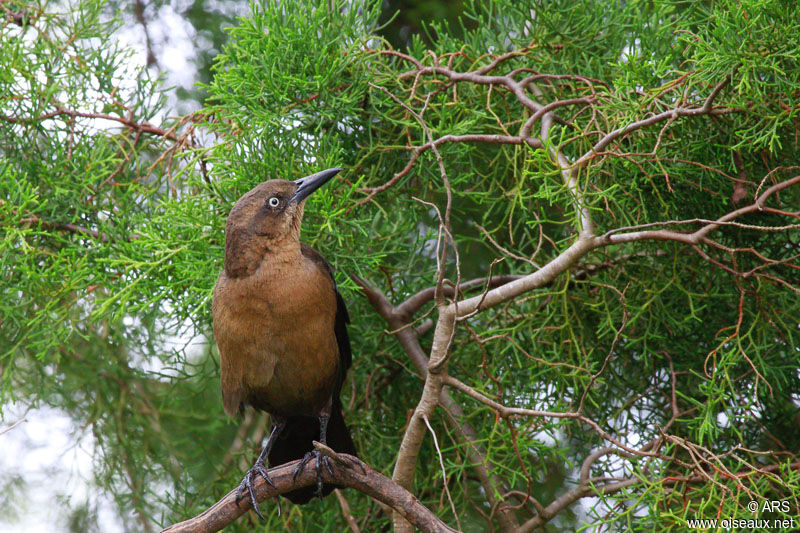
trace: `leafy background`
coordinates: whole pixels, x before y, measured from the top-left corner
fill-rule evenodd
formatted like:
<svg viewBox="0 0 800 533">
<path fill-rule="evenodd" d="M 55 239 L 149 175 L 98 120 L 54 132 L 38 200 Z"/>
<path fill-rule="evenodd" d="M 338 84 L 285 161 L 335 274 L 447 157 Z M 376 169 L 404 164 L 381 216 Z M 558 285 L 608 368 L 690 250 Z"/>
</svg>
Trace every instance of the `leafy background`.
<svg viewBox="0 0 800 533">
<path fill-rule="evenodd" d="M 222 263 L 224 218 L 239 195 L 268 177 L 297 178 L 324 167 L 343 166 L 347 171 L 310 200 L 302 237 L 336 265 L 338 282 L 350 310 L 357 365 L 345 389 L 346 417 L 366 461 L 388 476 L 422 381 L 350 276 L 368 278 L 398 303 L 435 281 L 436 212 L 415 199 L 444 205 L 440 173 L 430 150 L 396 185 L 365 204 L 362 189 L 381 185 L 408 163 L 407 143 L 425 143 L 423 128 L 388 93 L 413 104 L 409 82 L 397 78 L 410 64 L 375 50 L 402 50 L 428 65 L 447 54 L 452 68 L 465 72 L 489 64 L 491 53 L 525 50 L 503 68 L 534 67 L 541 72 L 575 72 L 600 80 L 598 112 L 607 131 L 660 108 L 665 92 L 677 86 L 685 98 L 702 97 L 725 75 L 732 75 L 722 103 L 746 111 L 714 118 L 676 121 L 661 139 L 659 159 L 599 158 L 580 178 L 599 231 L 662 220 L 721 216 L 734 208 L 734 175 L 742 179 L 751 200 L 759 181 L 773 169 L 783 180 L 797 163 L 798 7 L 791 2 L 377 2 L 135 3 L 86 1 L 67 4 L 2 2 L 3 12 L 35 14 L 31 28 L 5 21 L 0 34 L 0 116 L 49 118 L 0 122 L 0 291 L 0 360 L 4 423 L 57 413 L 69 438 L 48 437 L 57 466 L 38 479 L 12 460 L 2 479 L 6 522 L 37 513 L 41 486 L 64 475 L 57 463 L 77 444 L 92 457 L 90 491 L 57 493 L 47 519 L 70 531 L 147 530 L 196 514 L 237 484 L 263 437 L 264 417 L 226 421 L 219 406 L 218 356 L 210 337 L 210 292 Z M 456 337 L 451 375 L 507 405 L 568 411 L 601 367 L 605 371 L 587 396 L 586 413 L 633 447 L 657 436 L 670 417 L 670 370 L 679 375 L 678 401 L 691 412 L 670 431 L 719 453 L 741 445 L 790 462 L 799 446 L 798 293 L 765 277 L 740 278 L 673 243 L 637 243 L 595 253 L 579 266 L 592 276 L 567 275 L 517 303 L 469 319 Z M 563 249 L 577 228 L 577 213 L 557 168 L 543 152 L 517 146 L 453 143 L 440 146 L 455 196 L 452 217 L 462 279 L 485 275 L 501 246 L 511 252 L 492 272 L 517 275 L 546 262 Z M 514 489 L 547 503 L 575 484 L 581 461 L 603 441 L 577 422 L 552 419 L 505 421 L 456 392 L 492 467 Z M 646 486 L 572 507 L 550 522 L 555 531 L 582 527 L 681 529 L 687 516 L 743 516 L 722 482 L 703 485 L 680 498 L 656 479 L 681 474 L 668 464 L 646 472 L 641 463 L 610 456 L 596 465 L 600 474 L 643 477 Z M 448 522 L 469 531 L 486 531 L 488 510 L 465 459 L 463 444 L 441 413 L 432 423 L 439 437 L 457 518 L 444 497 L 437 450 L 426 440 L 414 492 Z M 474 132 L 504 134 L 528 117 L 513 96 L 473 84 L 432 97 L 426 117 L 433 137 Z M 751 248 L 781 263 L 768 271 L 797 288 L 797 228 L 781 234 L 723 228 L 719 241 L 729 248 Z M 291 507 L 260 525 L 242 519 L 232 530 L 342 531 L 346 526 L 335 498 L 306 507 Z M 169 91 L 157 78 L 182 45 L 158 20 L 178 21 L 194 47 L 192 81 Z M 798 471 L 785 470 L 777 483 L 765 478 L 748 480 L 748 489 L 777 500 L 798 494 Z M 348 490 L 350 506 L 365 530 L 388 528 L 388 517 L 364 496 Z M 578 117 L 579 133 L 556 125 L 550 135 L 574 158 L 590 148 L 589 124 Z M 627 137 L 616 149 L 646 154 L 659 134 L 658 126 Z M 586 96 L 580 84 L 550 84 L 546 99 Z M 135 57 L 119 37 L 145 34 L 145 53 Z M 739 253 L 737 270 L 760 268 L 759 256 Z M 742 222 L 780 225 L 780 217 L 752 216 Z M 800 206 L 796 189 L 780 196 L 783 206 Z M 151 124 L 154 132 L 127 127 L 125 120 Z M 437 81 L 422 80 L 418 90 L 432 90 Z M 422 310 L 415 325 L 423 325 L 431 306 Z"/>
</svg>

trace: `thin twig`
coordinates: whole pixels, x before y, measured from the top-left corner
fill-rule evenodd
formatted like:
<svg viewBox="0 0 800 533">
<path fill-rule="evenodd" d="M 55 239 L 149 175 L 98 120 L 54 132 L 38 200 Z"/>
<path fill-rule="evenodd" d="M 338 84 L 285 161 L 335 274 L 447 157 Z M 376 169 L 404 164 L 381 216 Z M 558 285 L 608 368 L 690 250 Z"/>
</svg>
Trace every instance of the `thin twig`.
<svg viewBox="0 0 800 533">
<path fill-rule="evenodd" d="M 12 430 L 19 425 L 23 423 L 28 421 L 27 418 L 22 418 L 16 422 L 12 424 L 12 425 L 2 429 L 0 429 L 0 435 L 2 435 Z"/>
<path fill-rule="evenodd" d="M 448 485 L 448 478 L 444 464 L 443 457 L 438 442 L 437 436 L 430 423 L 427 416 L 423 415 L 423 419 L 432 436 L 439 460 L 442 473 L 442 483 L 452 511 L 457 523 L 459 531 L 463 529 L 460 522 L 459 514 L 456 510 Z"/>
</svg>

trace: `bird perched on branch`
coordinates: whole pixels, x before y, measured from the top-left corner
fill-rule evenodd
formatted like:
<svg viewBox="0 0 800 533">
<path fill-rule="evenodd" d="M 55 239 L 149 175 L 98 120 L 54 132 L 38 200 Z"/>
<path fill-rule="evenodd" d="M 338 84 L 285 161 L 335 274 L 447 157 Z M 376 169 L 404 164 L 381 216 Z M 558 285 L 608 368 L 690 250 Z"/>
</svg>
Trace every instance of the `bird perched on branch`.
<svg viewBox="0 0 800 533">
<path fill-rule="evenodd" d="M 342 453 L 355 454 L 355 446 L 343 419 L 340 391 L 351 361 L 351 349 L 346 325 L 349 321 L 347 310 L 335 284 L 331 267 L 317 251 L 299 240 L 305 199 L 342 169 L 334 168 L 295 181 L 271 180 L 260 184 L 241 197 L 231 210 L 226 225 L 224 268 L 214 289 L 212 306 L 213 328 L 220 354 L 220 374 L 224 411 L 231 417 L 247 406 L 270 413 L 273 426 L 265 447 L 238 487 L 237 500 L 247 491 L 256 512 L 261 516 L 253 492 L 253 483 L 259 474 L 271 485 L 265 461 L 274 466 L 298 459 L 302 460 L 295 472 L 295 477 L 312 458 L 316 458 L 317 486 L 294 490 L 284 495 L 294 503 L 307 503 L 314 495 L 325 496 L 335 487 L 321 482 L 322 467 L 332 470 L 326 457 L 313 448 L 312 441 L 317 440 Z"/>
</svg>

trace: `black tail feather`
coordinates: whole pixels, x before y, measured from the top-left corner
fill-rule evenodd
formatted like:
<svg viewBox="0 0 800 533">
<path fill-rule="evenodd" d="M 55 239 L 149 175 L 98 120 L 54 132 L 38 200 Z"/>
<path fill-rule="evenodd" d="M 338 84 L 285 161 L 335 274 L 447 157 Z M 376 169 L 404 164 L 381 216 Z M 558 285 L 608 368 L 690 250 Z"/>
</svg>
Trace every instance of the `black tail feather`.
<svg viewBox="0 0 800 533">
<path fill-rule="evenodd" d="M 296 416 L 287 418 L 286 424 L 276 441 L 268 457 L 270 466 L 275 466 L 303 458 L 306 453 L 313 451 L 312 440 L 320 441 L 319 426 L 319 419 L 315 417 Z M 344 421 L 341 403 L 336 399 L 333 403 L 327 429 L 327 445 L 336 452 L 356 455 L 355 446 L 349 431 Z M 313 485 L 287 493 L 283 495 L 295 504 L 303 504 L 308 502 L 315 496 L 316 486 Z M 323 484 L 323 496 L 330 494 L 337 485 Z"/>
</svg>

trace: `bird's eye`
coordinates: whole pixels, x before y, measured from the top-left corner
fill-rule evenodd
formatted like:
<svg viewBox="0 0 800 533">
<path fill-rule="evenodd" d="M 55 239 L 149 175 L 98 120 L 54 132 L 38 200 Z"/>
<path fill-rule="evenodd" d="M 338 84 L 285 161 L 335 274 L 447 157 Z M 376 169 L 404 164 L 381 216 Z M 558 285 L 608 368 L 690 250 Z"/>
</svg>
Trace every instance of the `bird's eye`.
<svg viewBox="0 0 800 533">
<path fill-rule="evenodd" d="M 273 208 L 278 206 L 280 203 L 280 201 L 278 197 L 270 197 L 268 201 L 268 205 Z"/>
</svg>

